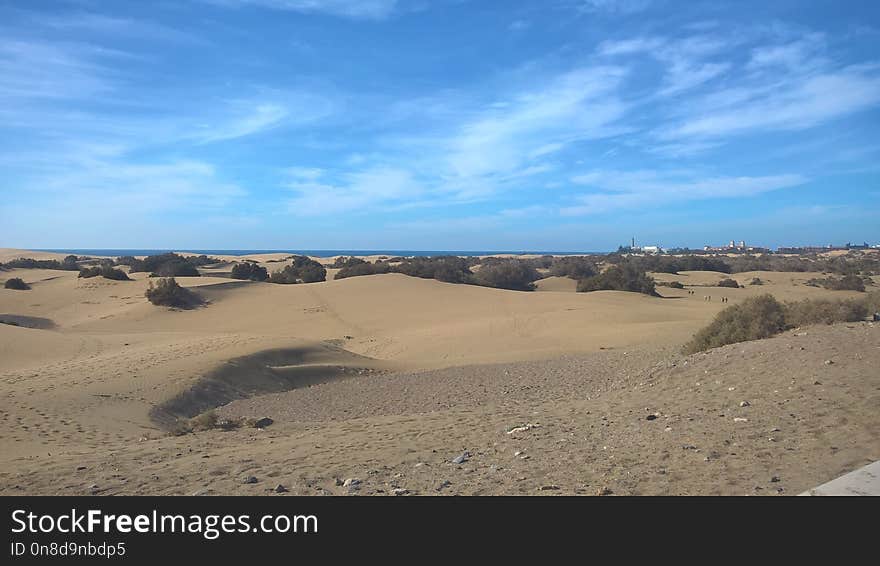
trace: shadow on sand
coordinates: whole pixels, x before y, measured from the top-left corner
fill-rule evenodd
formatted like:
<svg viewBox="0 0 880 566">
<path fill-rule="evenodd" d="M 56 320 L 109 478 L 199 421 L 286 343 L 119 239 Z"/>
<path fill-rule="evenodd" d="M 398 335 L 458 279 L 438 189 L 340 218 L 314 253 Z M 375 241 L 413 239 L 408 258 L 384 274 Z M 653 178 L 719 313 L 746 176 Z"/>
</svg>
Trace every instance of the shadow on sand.
<svg viewBox="0 0 880 566">
<path fill-rule="evenodd" d="M 166 430 L 173 430 L 181 419 L 187 419 L 237 400 L 272 393 L 277 393 L 361 374 L 365 372 L 384 369 L 382 362 L 352 353 L 328 342 L 314 345 L 268 350 L 230 360 L 199 379 L 191 388 L 152 408 L 149 416 L 154 423 Z"/>
</svg>

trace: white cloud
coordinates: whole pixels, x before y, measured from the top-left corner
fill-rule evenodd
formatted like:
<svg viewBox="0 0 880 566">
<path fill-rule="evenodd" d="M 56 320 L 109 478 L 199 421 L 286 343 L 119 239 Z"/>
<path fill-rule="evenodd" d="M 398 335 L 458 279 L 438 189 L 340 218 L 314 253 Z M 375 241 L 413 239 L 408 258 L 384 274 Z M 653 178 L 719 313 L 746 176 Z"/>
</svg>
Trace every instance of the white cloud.
<svg viewBox="0 0 880 566">
<path fill-rule="evenodd" d="M 295 171 L 292 180 L 284 185 L 296 193 L 295 197 L 289 201 L 288 208 L 291 213 L 301 216 L 314 216 L 371 209 L 379 206 L 399 204 L 417 199 L 424 194 L 424 190 L 413 178 L 412 174 L 406 170 L 387 167 L 377 167 L 353 173 L 344 174 L 338 183 L 320 180 L 324 175 L 302 176 L 301 171 Z"/>
<path fill-rule="evenodd" d="M 646 10 L 650 5 L 653 0 L 580 0 L 578 7 L 581 12 L 589 14 L 591 13 L 632 14 Z"/>
<path fill-rule="evenodd" d="M 384 19 L 392 15 L 397 5 L 397 0 L 206 0 L 215 4 L 230 6 L 245 6 L 249 5 L 272 9 L 285 10 L 309 14 L 324 14 L 359 19 Z"/>
<path fill-rule="evenodd" d="M 532 156 L 558 150 L 575 140 L 600 138 L 613 134 L 612 124 L 624 115 L 625 106 L 616 96 L 616 89 L 625 73 L 621 68 L 604 66 L 578 69 L 550 79 L 543 88 L 514 94 L 501 108 L 492 108 L 477 118 L 464 124 L 450 143 L 449 165 L 456 176 L 465 178 L 478 176 L 508 173 L 517 169 Z"/>
<path fill-rule="evenodd" d="M 692 171 L 678 171 L 664 172 L 648 170 L 631 172 L 611 171 L 596 171 L 573 177 L 572 183 L 589 187 L 599 192 L 581 194 L 576 197 L 577 205 L 563 208 L 560 213 L 571 216 L 595 214 L 621 209 L 651 207 L 696 200 L 749 197 L 771 191 L 794 187 L 808 182 L 807 178 L 797 174 L 789 174 L 765 176 L 720 176 L 706 177 Z"/>
<path fill-rule="evenodd" d="M 812 127 L 836 118 L 863 110 L 880 103 L 880 75 L 877 68 L 868 66 L 852 66 L 836 71 L 805 77 L 794 77 L 778 81 L 773 89 L 758 84 L 753 90 L 746 87 L 736 91 L 729 101 L 716 111 L 711 111 L 711 104 L 704 104 L 703 114 L 686 118 L 678 124 L 659 133 L 662 139 L 707 138 L 732 135 L 764 130 L 797 130 Z"/>
</svg>

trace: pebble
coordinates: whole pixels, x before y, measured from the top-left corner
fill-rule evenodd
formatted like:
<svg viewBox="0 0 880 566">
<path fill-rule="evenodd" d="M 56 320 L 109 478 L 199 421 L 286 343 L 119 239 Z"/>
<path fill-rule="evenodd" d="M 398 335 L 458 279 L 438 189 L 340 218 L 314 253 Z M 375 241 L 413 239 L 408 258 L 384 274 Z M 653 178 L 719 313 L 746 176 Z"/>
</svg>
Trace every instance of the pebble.
<svg viewBox="0 0 880 566">
<path fill-rule="evenodd" d="M 402 496 L 407 495 L 410 493 L 408 489 L 402 488 L 396 488 L 392 490 L 393 495 L 398 496 Z"/>
<path fill-rule="evenodd" d="M 272 490 L 276 493 L 285 493 L 289 491 L 290 490 L 281 484 L 279 484 Z"/>
<path fill-rule="evenodd" d="M 361 480 L 357 478 L 347 478 L 342 484 L 343 487 L 350 488 L 357 488 L 361 485 Z"/>
<path fill-rule="evenodd" d="M 467 450 L 460 455 L 452 459 L 451 462 L 455 464 L 459 464 L 459 465 L 467 461 L 470 458 L 470 454 Z"/>
<path fill-rule="evenodd" d="M 259 419 L 254 423 L 253 427 L 260 429 L 267 427 L 273 424 L 274 420 L 268 417 L 264 417 Z"/>
<path fill-rule="evenodd" d="M 254 484 L 258 483 L 258 479 L 254 476 L 247 476 L 243 481 L 244 484 Z"/>
<path fill-rule="evenodd" d="M 750 406 L 750 402 L 748 401 L 743 401 L 740 403 L 740 407 L 748 407 Z"/>
<path fill-rule="evenodd" d="M 439 492 L 448 487 L 452 485 L 450 481 L 446 480 L 444 480 L 436 486 L 435 490 Z"/>
</svg>

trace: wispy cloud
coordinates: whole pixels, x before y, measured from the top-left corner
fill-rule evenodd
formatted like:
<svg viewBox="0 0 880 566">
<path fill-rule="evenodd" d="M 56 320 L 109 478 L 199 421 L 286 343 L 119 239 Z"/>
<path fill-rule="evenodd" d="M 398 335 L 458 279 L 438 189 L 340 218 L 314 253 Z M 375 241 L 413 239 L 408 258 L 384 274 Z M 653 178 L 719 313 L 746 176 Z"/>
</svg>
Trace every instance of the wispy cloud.
<svg viewBox="0 0 880 566">
<path fill-rule="evenodd" d="M 577 7 L 581 12 L 589 14 L 594 13 L 627 14 L 634 14 L 646 10 L 651 4 L 653 0 L 579 0 Z"/>
<path fill-rule="evenodd" d="M 767 192 L 798 186 L 809 181 L 800 174 L 788 174 L 756 177 L 748 176 L 731 177 L 723 176 L 704 176 L 692 171 L 675 171 L 667 172 L 648 170 L 631 172 L 615 171 L 596 171 L 572 177 L 572 183 L 592 188 L 597 191 L 576 196 L 577 205 L 562 208 L 562 214 L 571 216 L 603 213 L 619 209 L 664 205 L 696 200 L 751 197 Z"/>
<path fill-rule="evenodd" d="M 876 105 L 880 102 L 880 67 L 872 65 L 857 65 L 804 77 L 789 77 L 776 80 L 772 90 L 763 84 L 742 88 L 730 102 L 718 105 L 714 110 L 709 99 L 704 100 L 704 110 L 698 115 L 688 117 L 673 126 L 659 131 L 662 139 L 707 138 L 770 130 L 799 130 L 809 128 L 839 117 L 854 113 Z"/>
<path fill-rule="evenodd" d="M 398 0 L 203 0 L 219 5 L 234 7 L 252 6 L 272 9 L 293 11 L 308 14 L 325 14 L 357 19 L 384 19 L 392 15 L 398 3 Z"/>
<path fill-rule="evenodd" d="M 320 170 L 295 168 L 286 170 L 291 180 L 285 183 L 286 187 L 294 192 L 296 196 L 288 201 L 288 207 L 291 213 L 301 216 L 316 216 L 371 209 L 379 205 L 392 205 L 417 200 L 426 192 L 415 180 L 409 171 L 388 167 L 377 167 L 362 171 L 342 175 L 338 183 L 323 180 L 325 174 Z"/>
</svg>

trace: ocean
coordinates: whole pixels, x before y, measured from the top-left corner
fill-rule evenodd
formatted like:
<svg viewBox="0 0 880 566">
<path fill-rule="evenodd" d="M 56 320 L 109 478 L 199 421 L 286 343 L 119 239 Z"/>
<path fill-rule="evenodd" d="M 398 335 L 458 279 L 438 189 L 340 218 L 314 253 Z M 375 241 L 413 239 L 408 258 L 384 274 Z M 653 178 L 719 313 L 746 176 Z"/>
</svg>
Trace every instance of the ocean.
<svg viewBox="0 0 880 566">
<path fill-rule="evenodd" d="M 279 253 L 305 255 L 317 257 L 329 257 L 341 255 L 352 256 L 376 255 L 397 256 L 413 256 L 424 257 L 444 255 L 469 256 L 477 256 L 507 254 L 516 255 L 592 255 L 608 253 L 591 251 L 578 252 L 536 251 L 509 251 L 487 250 L 468 251 L 454 250 L 308 250 L 274 249 L 238 250 L 224 249 L 203 249 L 177 248 L 173 249 L 36 249 L 39 251 L 89 256 L 135 256 L 154 255 L 176 251 L 183 251 L 191 253 L 210 255 L 225 255 L 240 256 L 252 254 L 258 254 Z"/>
</svg>

